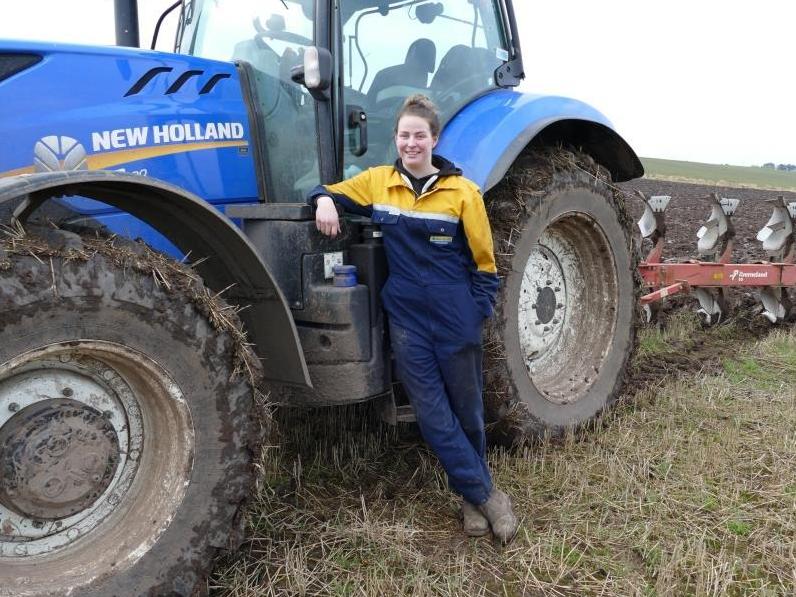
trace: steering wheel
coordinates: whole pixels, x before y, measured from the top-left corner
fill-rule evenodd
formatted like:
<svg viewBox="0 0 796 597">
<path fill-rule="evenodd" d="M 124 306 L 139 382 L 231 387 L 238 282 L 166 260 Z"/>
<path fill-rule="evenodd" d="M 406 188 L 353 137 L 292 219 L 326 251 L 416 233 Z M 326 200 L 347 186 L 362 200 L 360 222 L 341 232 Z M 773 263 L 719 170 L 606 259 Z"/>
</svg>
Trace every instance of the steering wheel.
<svg viewBox="0 0 796 597">
<path fill-rule="evenodd" d="M 265 31 L 264 33 L 260 33 L 255 37 L 273 39 L 306 46 L 310 46 L 314 45 L 314 41 L 299 34 L 283 31 Z"/>
<path fill-rule="evenodd" d="M 311 39 L 296 33 L 282 30 L 266 29 L 262 24 L 259 17 L 256 17 L 253 21 L 254 28 L 257 32 L 256 38 L 266 38 L 289 42 L 301 45 L 310 46 L 314 45 L 314 41 Z"/>
<path fill-rule="evenodd" d="M 447 86 L 438 93 L 433 95 L 434 101 L 440 106 L 446 105 L 458 102 L 472 91 L 486 88 L 485 81 L 485 73 L 481 72 L 476 72 L 449 86 Z"/>
</svg>

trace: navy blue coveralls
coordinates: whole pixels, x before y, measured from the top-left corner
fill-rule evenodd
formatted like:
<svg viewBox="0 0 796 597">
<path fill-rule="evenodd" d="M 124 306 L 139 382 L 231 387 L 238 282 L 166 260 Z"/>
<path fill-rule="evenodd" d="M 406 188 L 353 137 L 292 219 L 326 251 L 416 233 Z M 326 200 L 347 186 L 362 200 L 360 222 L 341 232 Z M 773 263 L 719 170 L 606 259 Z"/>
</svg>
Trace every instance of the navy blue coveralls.
<svg viewBox="0 0 796 597">
<path fill-rule="evenodd" d="M 489 224 L 480 190 L 449 161 L 435 155 L 431 161 L 440 172 L 431 176 L 417 195 L 399 159 L 395 165 L 371 168 L 342 183 L 316 187 L 307 198 L 312 205 L 320 194 L 330 196 L 347 211 L 370 217 L 381 226 L 389 269 L 389 277 L 382 291 L 382 302 L 389 316 L 391 341 L 400 379 L 407 392 L 423 437 L 438 457 L 448 476 L 451 488 L 476 506 L 486 501 L 493 487 L 485 456 L 482 360 L 482 323 L 491 315 L 498 284 Z"/>
</svg>

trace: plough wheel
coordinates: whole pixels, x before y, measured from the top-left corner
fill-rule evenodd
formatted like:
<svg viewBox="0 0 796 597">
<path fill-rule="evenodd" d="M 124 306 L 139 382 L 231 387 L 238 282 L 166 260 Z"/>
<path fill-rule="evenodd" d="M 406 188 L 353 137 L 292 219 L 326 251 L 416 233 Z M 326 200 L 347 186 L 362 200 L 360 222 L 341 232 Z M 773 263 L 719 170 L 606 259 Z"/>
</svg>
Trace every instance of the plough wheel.
<svg viewBox="0 0 796 597">
<path fill-rule="evenodd" d="M 59 595 L 190 595 L 202 583 L 217 549 L 226 547 L 252 480 L 252 450 L 258 436 L 250 378 L 235 374 L 236 338 L 211 324 L 208 305 L 196 302 L 203 289 L 200 281 L 189 277 L 156 284 L 154 270 L 141 271 L 139 255 L 102 254 L 86 249 L 78 235 L 50 231 L 70 247 L 68 255 L 49 244 L 23 238 L 13 249 L 0 247 L 0 549 L 0 596 Z M 30 251 L 18 248 L 22 243 L 32 243 Z"/>
<path fill-rule="evenodd" d="M 521 157 L 499 186 L 488 193 L 487 201 L 502 280 L 496 315 L 488 324 L 486 343 L 486 405 L 498 440 L 516 442 L 547 431 L 556 435 L 569 426 L 587 422 L 618 397 L 635 341 L 637 276 L 628 220 L 622 203 L 611 190 L 609 174 L 585 155 L 558 150 Z"/>
</svg>

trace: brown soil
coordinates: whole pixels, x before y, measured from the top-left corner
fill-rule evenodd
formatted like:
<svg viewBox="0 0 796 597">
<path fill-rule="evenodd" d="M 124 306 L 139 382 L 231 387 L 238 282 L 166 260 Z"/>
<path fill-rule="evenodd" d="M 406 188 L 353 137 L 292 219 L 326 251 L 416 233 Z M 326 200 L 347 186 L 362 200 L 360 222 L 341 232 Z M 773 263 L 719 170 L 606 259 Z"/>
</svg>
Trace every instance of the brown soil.
<svg viewBox="0 0 796 597">
<path fill-rule="evenodd" d="M 696 241 L 697 230 L 708 217 L 711 210 L 709 196 L 714 191 L 721 197 L 740 199 L 740 204 L 732 218 L 736 233 L 733 262 L 750 262 L 762 260 L 766 257 L 756 236 L 758 232 L 766 224 L 774 208 L 766 201 L 781 195 L 788 201 L 796 201 L 796 193 L 792 192 L 734 188 L 643 179 L 639 179 L 618 185 L 629 195 L 638 190 L 647 195 L 670 195 L 672 199 L 666 211 L 667 239 L 663 259 L 684 260 L 697 258 Z M 644 211 L 640 198 L 628 198 L 628 209 L 636 222 Z M 642 255 L 650 248 L 645 242 Z"/>
</svg>

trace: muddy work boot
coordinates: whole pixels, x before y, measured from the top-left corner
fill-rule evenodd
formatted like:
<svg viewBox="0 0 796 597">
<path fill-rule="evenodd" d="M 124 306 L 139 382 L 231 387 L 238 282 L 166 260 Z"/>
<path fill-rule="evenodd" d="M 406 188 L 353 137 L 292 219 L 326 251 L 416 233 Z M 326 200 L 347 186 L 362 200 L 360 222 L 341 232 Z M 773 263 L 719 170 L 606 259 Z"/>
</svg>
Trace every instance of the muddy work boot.
<svg viewBox="0 0 796 597">
<path fill-rule="evenodd" d="M 500 490 L 493 489 L 487 501 L 478 507 L 481 513 L 487 518 L 492 529 L 493 534 L 503 545 L 507 544 L 513 539 L 517 532 L 519 523 L 517 518 L 513 512 L 511 502 L 509 496 Z"/>
<path fill-rule="evenodd" d="M 478 507 L 462 499 L 462 507 L 463 529 L 465 534 L 470 537 L 478 537 L 486 535 L 489 531 L 489 522 L 480 511 Z"/>
</svg>

